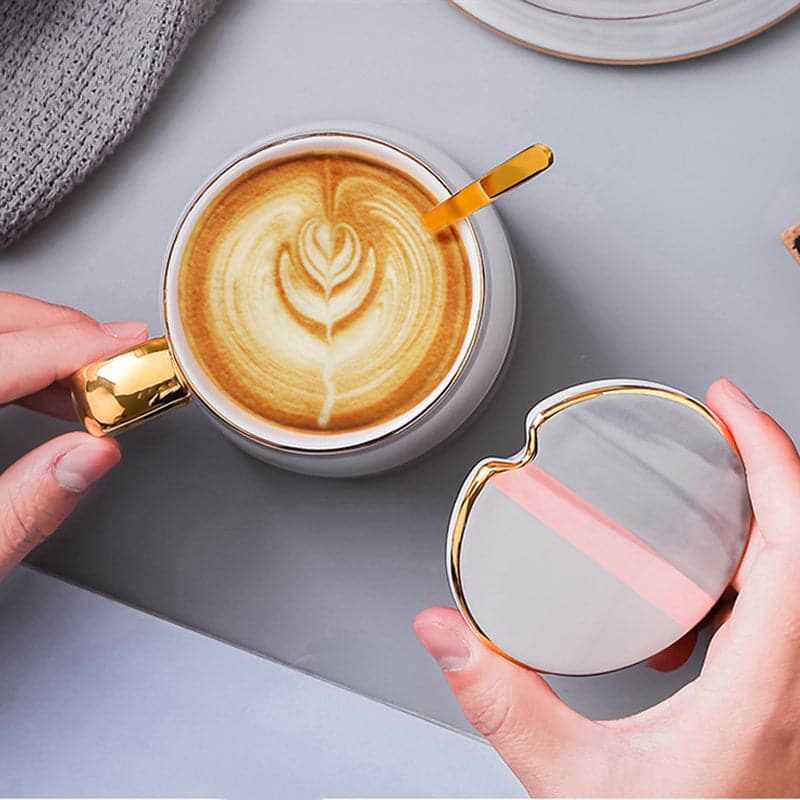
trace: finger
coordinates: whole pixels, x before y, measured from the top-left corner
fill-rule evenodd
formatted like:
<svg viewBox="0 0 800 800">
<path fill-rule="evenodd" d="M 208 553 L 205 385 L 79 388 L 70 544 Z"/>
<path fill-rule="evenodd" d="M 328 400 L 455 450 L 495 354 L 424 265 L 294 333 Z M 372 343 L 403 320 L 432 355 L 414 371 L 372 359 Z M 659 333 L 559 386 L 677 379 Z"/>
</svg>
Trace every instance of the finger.
<svg viewBox="0 0 800 800">
<path fill-rule="evenodd" d="M 39 327 L 89 320 L 87 315 L 75 309 L 65 306 L 53 304 L 29 296 L 6 292 L 0 292 L 0 333 Z"/>
<path fill-rule="evenodd" d="M 16 404 L 34 411 L 68 421 L 75 421 L 76 415 L 71 396 L 67 388 L 58 382 L 38 392 L 18 400 Z"/>
<path fill-rule="evenodd" d="M 773 419 L 759 409 L 730 381 L 722 378 L 711 386 L 707 395 L 707 403 L 721 418 L 735 439 L 745 466 L 754 515 L 767 544 L 785 547 L 800 554 L 800 466 L 800 458 L 790 437 Z"/>
<path fill-rule="evenodd" d="M 796 576 L 800 560 L 800 459 L 790 437 L 769 416 L 762 412 L 734 385 L 723 379 L 712 385 L 707 396 L 709 406 L 721 417 L 731 432 L 741 453 L 746 471 L 755 520 L 745 557 L 737 573 L 739 591 L 727 624 L 722 625 L 712 641 L 704 670 L 724 670 L 752 692 L 759 675 L 768 674 L 784 676 L 792 675 L 800 649 L 800 588 Z"/>
<path fill-rule="evenodd" d="M 550 784 L 561 755 L 570 752 L 570 741 L 594 734 L 594 725 L 565 705 L 539 675 L 507 660 L 482 644 L 472 633 L 456 609 L 434 608 L 419 613 L 414 624 L 416 634 L 438 663 L 470 723 L 489 740 L 501 756 L 529 789 L 533 784 L 542 787 Z"/>
<path fill-rule="evenodd" d="M 101 325 L 93 321 L 85 320 L 46 327 L 13 332 L 0 335 L 0 363 L 4 365 L 0 382 L 0 404 L 11 402 L 34 393 L 70 375 L 88 363 L 120 351 L 142 340 L 146 336 L 147 326 L 142 322 L 121 322 Z"/>
<path fill-rule="evenodd" d="M 741 561 L 731 582 L 731 586 L 735 593 L 741 591 L 742 587 L 746 582 L 764 547 L 764 540 L 763 535 L 757 523 L 754 522 L 751 528 L 751 532 Z"/>
<path fill-rule="evenodd" d="M 83 491 L 115 465 L 121 456 L 116 441 L 107 438 L 99 439 L 82 432 L 74 432 L 52 440 L 26 455 L 0 475 L 0 577 L 55 530 L 76 505 Z"/>
<path fill-rule="evenodd" d="M 677 670 L 687 662 L 691 656 L 697 642 L 698 634 L 697 629 L 694 629 L 665 650 L 648 660 L 648 664 L 652 669 L 662 672 L 671 672 Z"/>
</svg>

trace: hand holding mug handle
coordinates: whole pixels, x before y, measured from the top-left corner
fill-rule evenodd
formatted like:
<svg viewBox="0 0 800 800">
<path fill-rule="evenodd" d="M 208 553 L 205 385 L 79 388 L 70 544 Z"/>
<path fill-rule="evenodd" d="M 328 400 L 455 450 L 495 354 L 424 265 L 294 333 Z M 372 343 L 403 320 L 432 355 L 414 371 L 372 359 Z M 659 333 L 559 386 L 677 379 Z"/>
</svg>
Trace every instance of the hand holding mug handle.
<svg viewBox="0 0 800 800">
<path fill-rule="evenodd" d="M 119 322 L 102 325 L 79 311 L 16 294 L 0 292 L 0 362 L 3 366 L 0 382 L 0 406 L 14 403 L 57 417 L 74 420 L 75 416 L 65 382 L 81 365 L 142 341 L 148 331 L 144 322 Z M 31 550 L 53 532 L 75 506 L 84 491 L 120 460 L 120 449 L 114 440 L 94 438 L 83 432 L 72 432 L 49 441 L 24 456 L 0 475 L 0 578 Z"/>
</svg>

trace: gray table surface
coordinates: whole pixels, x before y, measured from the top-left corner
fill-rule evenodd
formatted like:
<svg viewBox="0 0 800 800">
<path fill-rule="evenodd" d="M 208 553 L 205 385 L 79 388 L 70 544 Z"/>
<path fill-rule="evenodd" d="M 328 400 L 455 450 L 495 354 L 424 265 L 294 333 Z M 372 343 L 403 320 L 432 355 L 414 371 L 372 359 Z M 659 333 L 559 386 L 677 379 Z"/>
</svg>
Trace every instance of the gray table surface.
<svg viewBox="0 0 800 800">
<path fill-rule="evenodd" d="M 536 400 L 567 384 L 610 376 L 642 377 L 669 383 L 697 394 L 720 373 L 739 381 L 794 434 L 800 433 L 796 347 L 800 337 L 800 271 L 779 243 L 779 233 L 800 215 L 796 82 L 800 69 L 800 15 L 732 51 L 681 64 L 639 68 L 600 67 L 562 61 L 523 49 L 486 32 L 441 0 L 228 1 L 198 37 L 139 128 L 111 159 L 25 240 L 0 256 L 0 286 L 78 306 L 103 319 L 145 318 L 160 332 L 158 287 L 164 249 L 177 216 L 198 183 L 218 163 L 250 141 L 292 124 L 323 119 L 361 119 L 410 130 L 447 150 L 475 174 L 533 140 L 550 143 L 558 156 L 555 170 L 499 202 L 518 257 L 524 303 L 519 345 L 502 388 L 483 415 L 461 437 L 407 470 L 374 479 L 337 482 L 291 475 L 252 460 L 231 446 L 191 407 L 124 437 L 125 460 L 32 560 L 43 568 L 146 609 L 441 721 L 466 726 L 439 673 L 413 637 L 411 619 L 420 608 L 450 602 L 443 566 L 445 524 L 456 488 L 477 458 L 517 450 L 524 413 Z M 598 718 L 631 712 L 671 693 L 698 670 L 697 657 L 684 671 L 666 676 L 641 668 L 608 677 L 553 681 L 572 705 Z M 2 411 L 2 459 L 9 461 L 62 427 L 21 410 Z"/>
<path fill-rule="evenodd" d="M 216 797 L 238 800 L 257 798 L 308 800 L 324 797 L 524 797 L 522 787 L 488 745 L 306 675 L 22 567 L 0 585 L 0 709 L 0 795 L 20 797 Z"/>
</svg>

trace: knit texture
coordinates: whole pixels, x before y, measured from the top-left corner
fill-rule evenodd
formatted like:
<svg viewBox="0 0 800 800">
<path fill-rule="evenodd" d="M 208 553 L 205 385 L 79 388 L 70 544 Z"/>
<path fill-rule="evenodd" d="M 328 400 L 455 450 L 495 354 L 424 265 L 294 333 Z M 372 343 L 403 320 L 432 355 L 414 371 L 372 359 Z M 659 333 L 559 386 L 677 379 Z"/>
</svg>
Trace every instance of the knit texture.
<svg viewBox="0 0 800 800">
<path fill-rule="evenodd" d="M 7 246 L 46 214 L 120 143 L 146 110 L 195 31 L 213 11 L 219 0 L 0 0 L 0 247 Z"/>
</svg>

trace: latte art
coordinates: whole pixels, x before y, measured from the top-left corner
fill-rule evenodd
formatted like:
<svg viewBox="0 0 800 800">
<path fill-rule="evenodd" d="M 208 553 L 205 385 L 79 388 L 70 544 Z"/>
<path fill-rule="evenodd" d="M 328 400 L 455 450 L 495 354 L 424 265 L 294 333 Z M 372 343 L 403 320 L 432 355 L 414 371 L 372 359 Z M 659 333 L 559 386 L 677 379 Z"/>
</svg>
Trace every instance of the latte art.
<svg viewBox="0 0 800 800">
<path fill-rule="evenodd" d="M 334 382 L 334 329 L 337 323 L 359 311 L 369 293 L 376 273 L 376 260 L 372 248 L 362 262 L 362 249 L 356 231 L 344 222 L 333 227 L 326 219 L 312 218 L 302 225 L 295 251 L 300 267 L 295 267 L 289 247 L 283 250 L 279 265 L 279 281 L 289 308 L 297 313 L 300 324 L 319 326 L 327 348 L 323 357 L 322 376 L 325 391 L 325 399 L 318 418 L 319 427 L 327 427 L 336 392 Z"/>
<path fill-rule="evenodd" d="M 407 175 L 380 162 L 344 153 L 311 153 L 254 168 L 223 189 L 196 222 L 181 259 L 178 294 L 181 318 L 188 342 L 205 373 L 231 399 L 250 412 L 274 424 L 307 431 L 333 433 L 364 428 L 397 417 L 425 400 L 451 371 L 468 334 L 473 295 L 468 256 L 458 235 L 452 229 L 432 236 L 421 225 L 421 215 L 437 202 L 427 190 Z"/>
</svg>

